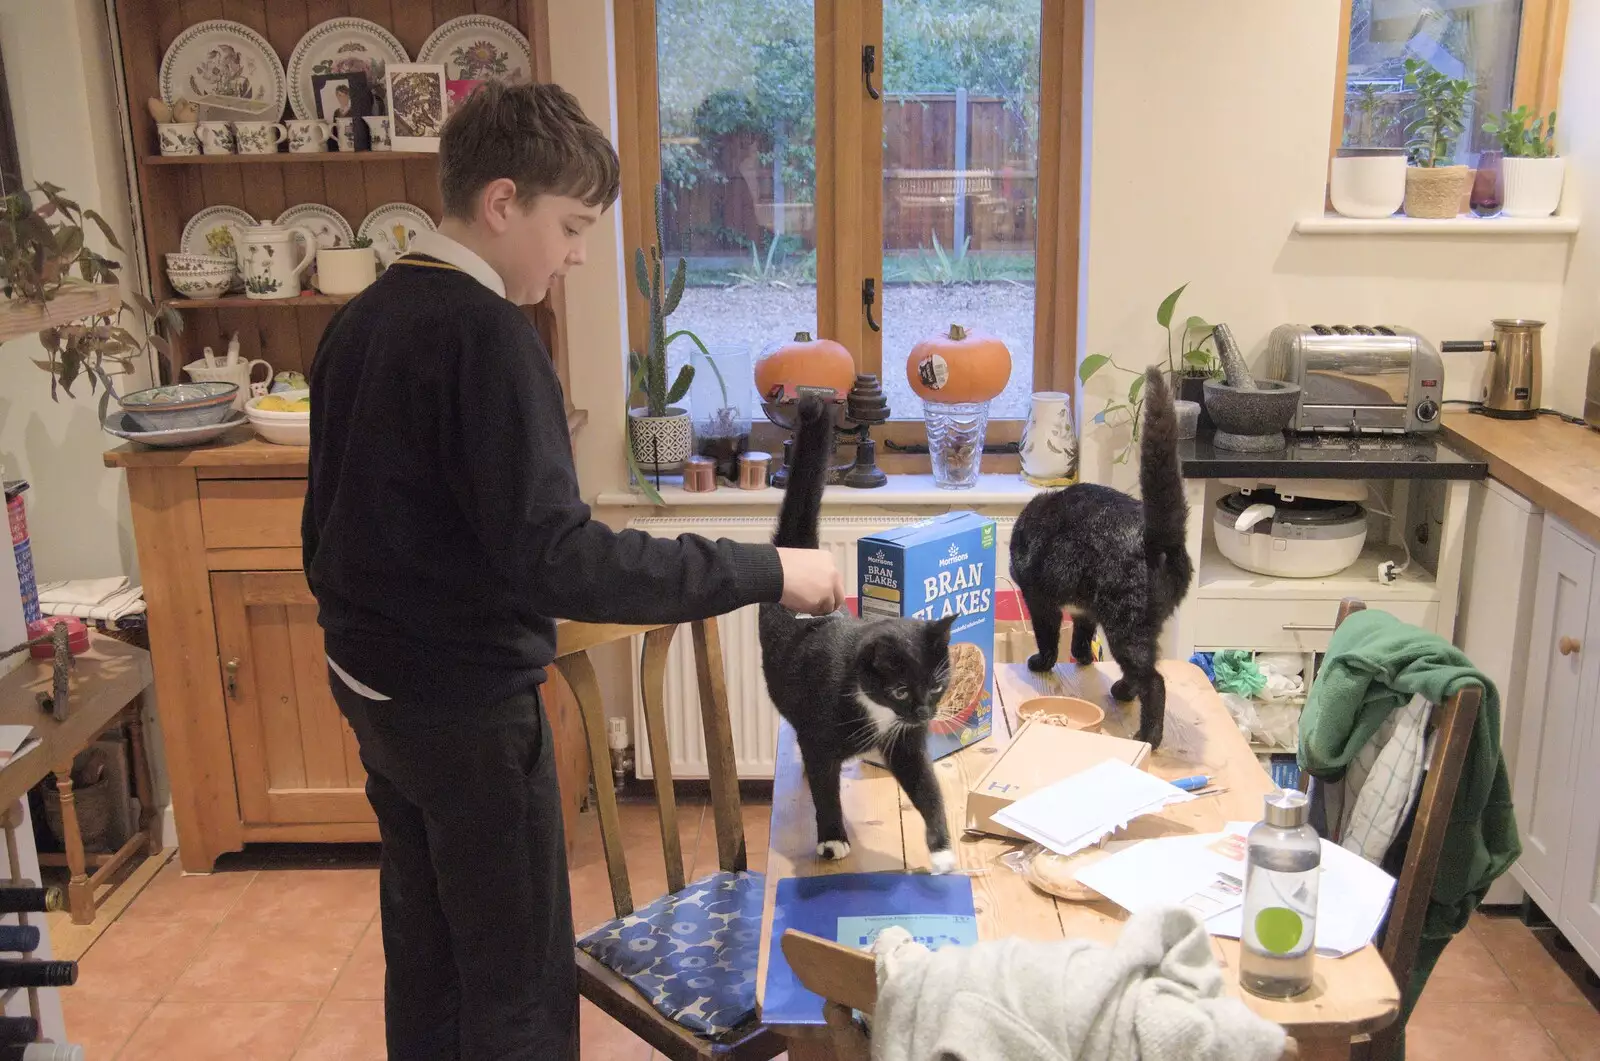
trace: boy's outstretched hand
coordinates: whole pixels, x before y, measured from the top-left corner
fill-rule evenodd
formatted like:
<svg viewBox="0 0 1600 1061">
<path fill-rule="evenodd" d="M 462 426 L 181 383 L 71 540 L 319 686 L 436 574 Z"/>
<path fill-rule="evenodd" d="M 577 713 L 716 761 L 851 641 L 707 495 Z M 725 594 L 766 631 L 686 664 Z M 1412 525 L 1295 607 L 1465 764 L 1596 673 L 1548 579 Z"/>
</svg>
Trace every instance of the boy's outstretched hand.
<svg viewBox="0 0 1600 1061">
<path fill-rule="evenodd" d="M 812 615 L 826 615 L 845 607 L 846 597 L 842 577 L 831 553 L 816 549 L 778 548 L 778 552 L 784 576 L 781 604 L 792 610 Z"/>
</svg>

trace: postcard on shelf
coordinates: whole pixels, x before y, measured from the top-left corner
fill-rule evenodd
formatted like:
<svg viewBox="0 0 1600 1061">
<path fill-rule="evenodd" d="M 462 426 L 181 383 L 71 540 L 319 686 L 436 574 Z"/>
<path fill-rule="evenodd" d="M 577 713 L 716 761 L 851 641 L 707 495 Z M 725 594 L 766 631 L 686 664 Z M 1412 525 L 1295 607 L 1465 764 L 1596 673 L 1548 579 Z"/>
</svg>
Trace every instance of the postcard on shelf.
<svg viewBox="0 0 1600 1061">
<path fill-rule="evenodd" d="M 390 110 L 392 151 L 438 151 L 440 134 L 447 114 L 448 100 L 445 70 L 443 64 L 391 63 L 386 66 L 385 75 Z"/>
</svg>

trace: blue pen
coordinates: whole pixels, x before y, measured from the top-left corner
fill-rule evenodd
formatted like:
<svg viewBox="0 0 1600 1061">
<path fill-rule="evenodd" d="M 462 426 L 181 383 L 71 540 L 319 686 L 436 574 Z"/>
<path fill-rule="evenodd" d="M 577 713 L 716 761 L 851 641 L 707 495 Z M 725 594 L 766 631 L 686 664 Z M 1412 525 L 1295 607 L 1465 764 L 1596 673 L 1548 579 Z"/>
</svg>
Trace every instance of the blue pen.
<svg viewBox="0 0 1600 1061">
<path fill-rule="evenodd" d="M 1208 775 L 1195 775 L 1170 781 L 1176 787 L 1189 792 L 1204 788 L 1212 782 Z"/>
</svg>

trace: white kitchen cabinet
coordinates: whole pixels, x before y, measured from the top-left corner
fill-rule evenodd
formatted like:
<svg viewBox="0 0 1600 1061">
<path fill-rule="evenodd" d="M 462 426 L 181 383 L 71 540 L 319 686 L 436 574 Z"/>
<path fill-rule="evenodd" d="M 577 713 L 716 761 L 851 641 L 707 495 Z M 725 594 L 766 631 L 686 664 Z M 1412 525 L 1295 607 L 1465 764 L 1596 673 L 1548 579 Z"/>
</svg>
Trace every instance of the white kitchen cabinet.
<svg viewBox="0 0 1600 1061">
<path fill-rule="evenodd" d="M 1537 583 L 1543 516 L 1542 508 L 1496 480 L 1472 483 L 1468 506 L 1465 558 L 1462 569 L 1461 604 L 1456 627 L 1455 645 L 1494 683 L 1500 698 L 1502 753 L 1514 785 L 1527 675 L 1528 649 Z M 1527 893 L 1510 873 L 1502 875 L 1490 888 L 1484 905 L 1521 905 Z"/>
<path fill-rule="evenodd" d="M 1570 649 L 1562 658 L 1576 663 L 1581 683 L 1578 697 L 1577 738 L 1574 742 L 1575 781 L 1571 794 L 1571 821 L 1562 892 L 1557 925 L 1593 968 L 1600 969 L 1600 718 L 1600 603 L 1600 594 L 1593 595 L 1584 634 L 1562 644 L 1558 639 L 1557 653 Z"/>
<path fill-rule="evenodd" d="M 1513 873 L 1545 912 L 1561 923 L 1574 822 L 1574 806 L 1584 806 L 1574 795 L 1581 761 L 1596 762 L 1579 754 L 1579 741 L 1590 734 L 1600 653 L 1580 651 L 1589 631 L 1595 586 L 1596 548 L 1551 517 L 1544 521 L 1527 662 L 1528 675 L 1512 792 L 1523 850 Z M 1600 820 L 1600 801 L 1594 801 L 1577 816 L 1592 821 Z"/>
</svg>

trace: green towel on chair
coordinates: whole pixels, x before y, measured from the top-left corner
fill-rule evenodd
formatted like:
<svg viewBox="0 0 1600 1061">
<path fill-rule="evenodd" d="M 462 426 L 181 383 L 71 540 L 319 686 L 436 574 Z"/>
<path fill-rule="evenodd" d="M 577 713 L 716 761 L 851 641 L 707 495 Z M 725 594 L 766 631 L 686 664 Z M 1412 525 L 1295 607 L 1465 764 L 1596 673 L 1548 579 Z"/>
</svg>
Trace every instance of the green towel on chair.
<svg viewBox="0 0 1600 1061">
<path fill-rule="evenodd" d="M 1408 1016 L 1446 943 L 1464 927 L 1491 884 L 1519 857 L 1521 850 L 1500 741 L 1500 708 L 1496 687 L 1456 648 L 1439 636 L 1404 623 L 1384 612 L 1370 609 L 1352 614 L 1335 630 L 1326 658 L 1314 681 L 1301 720 L 1298 757 L 1301 768 L 1322 779 L 1337 780 L 1387 716 L 1419 694 L 1436 704 L 1467 685 L 1482 685 L 1483 695 L 1451 813 L 1411 983 L 1404 986 L 1403 1018 Z"/>
</svg>

